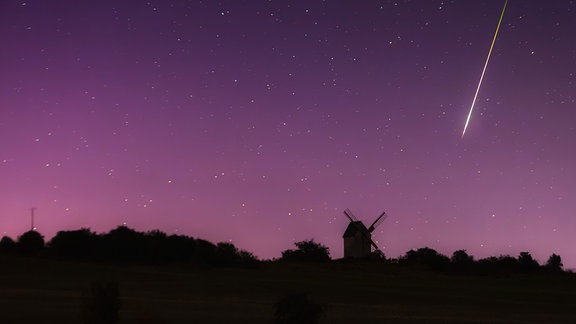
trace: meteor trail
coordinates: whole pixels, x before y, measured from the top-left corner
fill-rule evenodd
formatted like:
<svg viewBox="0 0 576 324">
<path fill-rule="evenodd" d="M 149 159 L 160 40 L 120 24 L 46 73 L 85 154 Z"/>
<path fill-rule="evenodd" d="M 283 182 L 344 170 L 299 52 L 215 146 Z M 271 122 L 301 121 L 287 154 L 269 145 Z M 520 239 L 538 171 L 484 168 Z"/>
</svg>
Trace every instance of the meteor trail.
<svg viewBox="0 0 576 324">
<path fill-rule="evenodd" d="M 508 0 L 506 0 L 500 16 L 499 20 L 490 48 L 479 82 L 472 102 L 466 121 L 461 137 L 463 138 L 470 120 L 474 107 L 482 82 L 486 71 L 494 45 L 500 28 L 502 20 L 504 15 Z"/>
</svg>

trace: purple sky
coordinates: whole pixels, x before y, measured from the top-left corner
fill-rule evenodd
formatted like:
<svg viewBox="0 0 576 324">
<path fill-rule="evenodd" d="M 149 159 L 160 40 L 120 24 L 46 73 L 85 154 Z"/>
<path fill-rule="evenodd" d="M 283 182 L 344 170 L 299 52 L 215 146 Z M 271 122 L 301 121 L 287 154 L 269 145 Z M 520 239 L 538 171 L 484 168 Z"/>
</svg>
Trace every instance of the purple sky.
<svg viewBox="0 0 576 324">
<path fill-rule="evenodd" d="M 30 207 L 36 207 L 36 228 L 49 239 L 58 231 L 87 227 L 103 233 L 123 223 L 142 232 L 154 229 L 217 241 L 230 241 L 262 258 L 278 257 L 296 241 L 312 238 L 330 247 L 332 257 L 342 257 L 342 234 L 349 220 L 341 213 L 347 207 L 368 224 L 384 210 L 390 215 L 373 234 L 387 256 L 396 257 L 413 248 L 428 246 L 448 255 L 462 248 L 477 258 L 528 251 L 542 264 L 553 252 L 561 255 L 566 267 L 576 268 L 576 126 L 576 2 L 510 0 L 466 136 L 461 134 L 504 1 L 159 1 L 4 1 L 0 2 L 0 233 L 14 238 L 30 228 Z"/>
</svg>

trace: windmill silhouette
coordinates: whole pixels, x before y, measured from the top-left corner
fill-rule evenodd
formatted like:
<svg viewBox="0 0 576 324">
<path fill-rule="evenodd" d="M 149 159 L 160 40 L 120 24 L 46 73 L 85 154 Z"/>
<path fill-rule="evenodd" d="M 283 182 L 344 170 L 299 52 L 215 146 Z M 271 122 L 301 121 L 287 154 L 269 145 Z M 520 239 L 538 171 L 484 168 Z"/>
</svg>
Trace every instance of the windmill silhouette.
<svg viewBox="0 0 576 324">
<path fill-rule="evenodd" d="M 374 252 L 380 257 L 384 258 L 384 254 L 380 249 L 376 243 L 372 240 L 371 233 L 386 219 L 387 215 L 384 211 L 380 216 L 379 215 L 376 219 L 368 228 L 360 221 L 355 217 L 349 209 L 347 209 L 343 212 L 350 221 L 343 235 L 344 243 L 344 258 L 362 258 L 370 256 L 372 247 L 374 248 Z"/>
</svg>

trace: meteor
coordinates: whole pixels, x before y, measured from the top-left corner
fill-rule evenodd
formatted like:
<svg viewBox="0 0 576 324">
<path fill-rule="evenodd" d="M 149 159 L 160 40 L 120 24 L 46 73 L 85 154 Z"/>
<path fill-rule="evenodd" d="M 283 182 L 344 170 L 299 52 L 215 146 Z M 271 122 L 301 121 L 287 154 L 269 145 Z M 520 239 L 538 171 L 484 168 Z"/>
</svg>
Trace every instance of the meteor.
<svg viewBox="0 0 576 324">
<path fill-rule="evenodd" d="M 470 120 L 475 104 L 483 79 L 489 62 L 494 45 L 501 25 L 502 20 L 504 15 L 508 0 L 506 0 L 502 10 L 496 30 L 489 51 L 487 58 L 484 65 L 483 69 L 476 91 L 471 105 L 461 137 L 463 138 Z"/>
</svg>

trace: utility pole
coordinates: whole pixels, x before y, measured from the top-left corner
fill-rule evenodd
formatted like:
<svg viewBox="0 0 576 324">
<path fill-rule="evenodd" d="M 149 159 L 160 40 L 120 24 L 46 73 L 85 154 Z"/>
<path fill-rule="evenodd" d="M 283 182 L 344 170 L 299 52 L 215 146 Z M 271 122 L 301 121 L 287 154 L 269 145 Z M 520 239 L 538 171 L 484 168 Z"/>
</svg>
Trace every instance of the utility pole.
<svg viewBox="0 0 576 324">
<path fill-rule="evenodd" d="M 31 209 L 31 231 L 34 231 L 35 230 L 34 223 L 34 214 L 36 209 L 37 208 L 33 207 Z"/>
</svg>

